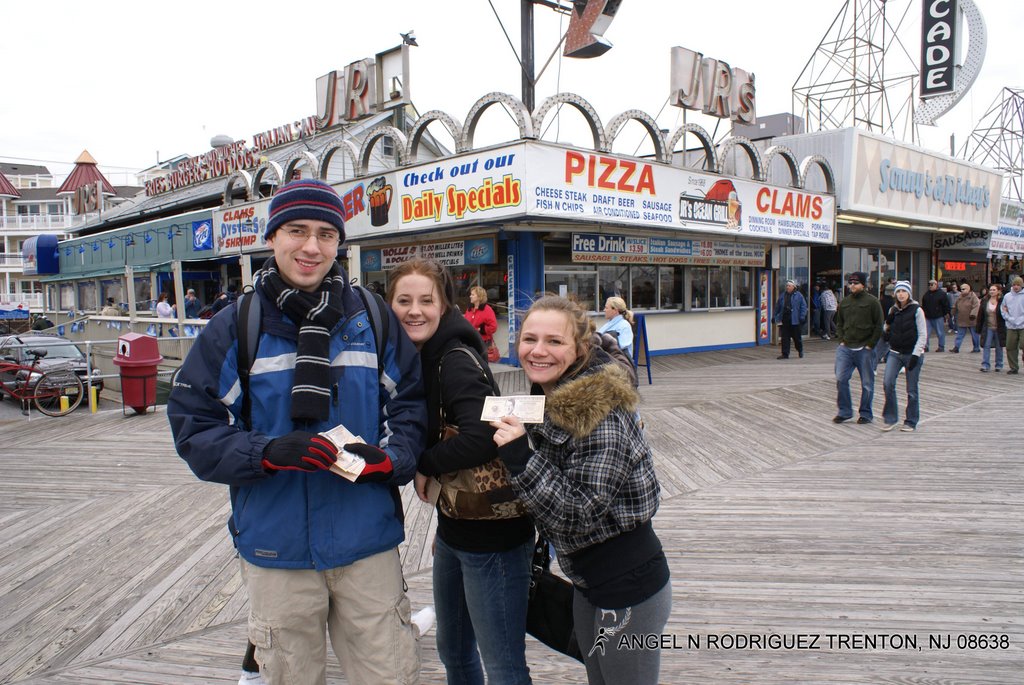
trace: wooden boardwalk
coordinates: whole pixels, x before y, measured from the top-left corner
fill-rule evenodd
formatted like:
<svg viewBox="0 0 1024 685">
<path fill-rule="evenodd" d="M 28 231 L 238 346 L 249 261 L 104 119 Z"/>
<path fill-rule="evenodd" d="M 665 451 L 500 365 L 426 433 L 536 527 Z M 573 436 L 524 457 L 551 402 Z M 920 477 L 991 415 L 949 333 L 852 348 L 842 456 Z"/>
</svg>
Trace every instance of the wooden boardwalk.
<svg viewBox="0 0 1024 685">
<path fill-rule="evenodd" d="M 642 386 L 643 412 L 663 489 L 663 504 L 655 522 L 672 567 L 674 603 L 661 681 L 699 684 L 878 683 L 1007 684 L 1024 682 L 1024 445 L 1020 439 L 1024 377 L 978 373 L 979 354 L 928 354 L 922 377 L 922 421 L 916 433 L 880 433 L 881 369 L 875 395 L 875 425 L 834 424 L 833 344 L 814 341 L 804 360 L 775 361 L 775 348 L 737 350 L 655 359 L 655 386 Z M 124 419 L 119 408 L 55 419 L 22 417 L 4 403 L 0 420 L 0 684 L 235 684 L 245 637 L 246 598 L 225 526 L 228 509 L 226 488 L 197 481 L 173 450 L 164 412 Z M 405 492 L 408 539 L 401 550 L 414 608 L 431 602 L 430 547 L 434 524 L 432 511 Z M 585 683 L 583 668 L 530 640 L 528 656 L 535 683 Z M 431 633 L 422 642 L 424 683 L 445 682 Z M 978 635 L 1006 640 L 1007 649 L 979 648 Z M 929 646 L 929 636 L 951 638 L 948 650 Z M 334 662 L 328 680 L 333 685 L 347 682 Z M 800 643 L 773 647 L 768 635 Z M 502 386 L 514 387 L 519 381 L 507 375 Z"/>
</svg>

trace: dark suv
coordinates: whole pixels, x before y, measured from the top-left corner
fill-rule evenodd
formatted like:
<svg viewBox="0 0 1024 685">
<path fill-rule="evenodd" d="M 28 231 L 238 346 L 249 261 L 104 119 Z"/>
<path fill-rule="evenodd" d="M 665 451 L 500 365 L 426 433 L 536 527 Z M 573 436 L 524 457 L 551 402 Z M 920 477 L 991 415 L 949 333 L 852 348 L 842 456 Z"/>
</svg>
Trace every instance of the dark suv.
<svg viewBox="0 0 1024 685">
<path fill-rule="evenodd" d="M 34 349 L 46 349 L 47 355 L 39 360 L 38 369 L 43 372 L 56 367 L 70 366 L 80 378 L 84 386 L 88 388 L 88 366 L 86 357 L 80 349 L 71 341 L 59 336 L 39 333 L 26 333 L 0 337 L 0 358 L 31 366 L 33 359 L 28 351 Z M 14 374 L 0 372 L 0 381 L 7 389 L 15 384 Z M 103 380 L 95 377 L 99 372 L 94 368 L 93 386 L 100 392 L 103 388 Z"/>
</svg>

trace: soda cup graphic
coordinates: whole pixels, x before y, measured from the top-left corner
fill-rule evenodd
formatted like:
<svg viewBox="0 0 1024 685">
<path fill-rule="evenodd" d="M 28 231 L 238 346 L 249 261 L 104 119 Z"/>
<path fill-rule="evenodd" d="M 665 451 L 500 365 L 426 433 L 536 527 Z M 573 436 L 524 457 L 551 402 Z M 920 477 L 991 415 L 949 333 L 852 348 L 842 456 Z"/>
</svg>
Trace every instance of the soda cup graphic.
<svg viewBox="0 0 1024 685">
<path fill-rule="evenodd" d="M 393 195 L 393 190 L 391 185 L 385 183 L 383 177 L 379 177 L 372 182 L 368 187 L 368 197 L 370 209 L 371 224 L 377 227 L 386 225 Z"/>
</svg>

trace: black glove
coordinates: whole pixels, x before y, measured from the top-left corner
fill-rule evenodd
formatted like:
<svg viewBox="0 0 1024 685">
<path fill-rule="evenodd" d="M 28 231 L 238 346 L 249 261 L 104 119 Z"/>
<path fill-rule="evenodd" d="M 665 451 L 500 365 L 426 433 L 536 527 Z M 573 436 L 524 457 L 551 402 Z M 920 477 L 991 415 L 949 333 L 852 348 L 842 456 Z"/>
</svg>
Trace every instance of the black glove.
<svg viewBox="0 0 1024 685">
<path fill-rule="evenodd" d="M 477 327 L 479 331 L 482 336 L 486 335 L 486 326 L 484 323 L 480 323 Z"/>
<path fill-rule="evenodd" d="M 907 370 L 910 371 L 914 370 L 918 365 L 920 360 L 917 355 L 912 355 L 906 364 Z"/>
<path fill-rule="evenodd" d="M 311 472 L 329 469 L 336 461 L 337 450 L 330 441 L 317 434 L 304 431 L 294 431 L 284 436 L 271 440 L 264 449 L 262 463 L 264 468 L 270 471 L 283 470 L 293 470 Z"/>
<path fill-rule="evenodd" d="M 389 481 L 393 476 L 393 466 L 390 458 L 387 453 L 375 446 L 363 443 L 352 443 L 344 445 L 344 450 L 361 457 L 365 460 L 366 464 L 363 470 L 354 482 L 360 483 L 373 482 L 381 483 Z"/>
</svg>

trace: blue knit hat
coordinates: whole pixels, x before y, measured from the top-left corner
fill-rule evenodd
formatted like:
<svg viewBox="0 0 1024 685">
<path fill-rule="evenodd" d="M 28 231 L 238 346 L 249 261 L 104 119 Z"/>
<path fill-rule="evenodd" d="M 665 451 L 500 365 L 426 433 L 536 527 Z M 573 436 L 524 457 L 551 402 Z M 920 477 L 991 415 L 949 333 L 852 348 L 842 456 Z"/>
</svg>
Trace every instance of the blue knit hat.
<svg viewBox="0 0 1024 685">
<path fill-rule="evenodd" d="M 322 181 L 314 179 L 303 179 L 290 182 L 279 187 L 269 206 L 269 219 L 264 239 L 269 238 L 280 226 L 291 221 L 312 220 L 319 220 L 330 224 L 338 230 L 341 242 L 345 240 L 343 207 L 341 199 L 333 187 Z"/>
<path fill-rule="evenodd" d="M 900 290 L 904 290 L 912 296 L 912 291 L 910 281 L 902 280 L 896 282 L 894 288 L 894 294 Z"/>
</svg>

